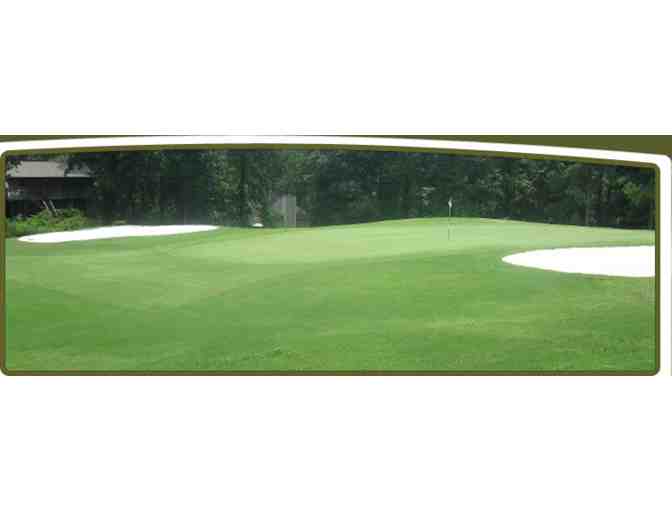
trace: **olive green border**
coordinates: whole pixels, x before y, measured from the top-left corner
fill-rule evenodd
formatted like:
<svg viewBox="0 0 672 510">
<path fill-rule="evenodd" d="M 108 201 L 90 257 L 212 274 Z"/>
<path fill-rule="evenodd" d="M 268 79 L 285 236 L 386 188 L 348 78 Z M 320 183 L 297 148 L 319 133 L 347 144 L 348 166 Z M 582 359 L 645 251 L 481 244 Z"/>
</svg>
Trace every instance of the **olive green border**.
<svg viewBox="0 0 672 510">
<path fill-rule="evenodd" d="M 654 170 L 656 182 L 656 338 L 654 369 L 649 371 L 555 371 L 551 370 L 527 371 L 477 371 L 442 371 L 438 370 L 422 371 L 331 371 L 327 370 L 283 371 L 103 371 L 74 370 L 70 371 L 13 371 L 6 368 L 5 245 L 5 193 L 0 200 L 3 216 L 0 228 L 0 267 L 2 287 L 0 294 L 0 370 L 3 374 L 12 376 L 49 375 L 94 375 L 98 376 L 123 375 L 145 376 L 152 375 L 196 375 L 200 376 L 233 375 L 404 375 L 423 376 L 456 375 L 486 376 L 495 375 L 640 375 L 656 375 L 660 369 L 660 332 L 661 314 L 660 291 L 661 285 L 660 262 L 660 198 L 661 190 L 660 169 L 656 164 L 580 157 L 552 156 L 524 153 L 475 150 L 435 149 L 400 147 L 392 145 L 386 146 L 304 144 L 210 144 L 126 146 L 108 147 L 104 146 L 104 138 L 122 135 L 101 135 L 101 147 L 19 150 L 6 151 L 0 158 L 0 186 L 4 189 L 6 155 L 16 155 L 81 152 L 130 151 L 173 149 L 199 150 L 208 149 L 324 149 L 342 149 L 366 151 L 424 152 L 514 158 L 566 160 L 579 161 L 594 164 L 627 166 Z M 593 149 L 648 152 L 655 147 L 655 153 L 666 155 L 672 153 L 672 136 L 613 137 L 609 136 L 508 136 L 490 135 L 486 136 L 444 135 L 365 135 L 380 138 L 407 138 L 433 140 L 471 141 L 528 145 L 547 145 L 559 147 L 577 147 Z M 44 139 L 95 138 L 89 135 L 35 136 L 0 136 L 0 141 L 23 141 Z"/>
</svg>

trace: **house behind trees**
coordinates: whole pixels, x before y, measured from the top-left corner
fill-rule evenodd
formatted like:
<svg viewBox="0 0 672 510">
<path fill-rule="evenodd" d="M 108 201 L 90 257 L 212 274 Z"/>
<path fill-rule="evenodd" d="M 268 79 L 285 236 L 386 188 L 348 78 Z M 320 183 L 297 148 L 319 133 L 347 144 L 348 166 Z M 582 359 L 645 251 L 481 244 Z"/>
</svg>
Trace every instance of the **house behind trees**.
<svg viewBox="0 0 672 510">
<path fill-rule="evenodd" d="M 58 161 L 22 161 L 7 171 L 5 184 L 6 190 L 6 217 L 14 217 L 20 214 L 24 216 L 31 215 L 45 208 L 78 208 L 85 211 L 93 189 L 93 179 L 88 170 L 83 168 L 67 172 L 65 164 Z"/>
</svg>

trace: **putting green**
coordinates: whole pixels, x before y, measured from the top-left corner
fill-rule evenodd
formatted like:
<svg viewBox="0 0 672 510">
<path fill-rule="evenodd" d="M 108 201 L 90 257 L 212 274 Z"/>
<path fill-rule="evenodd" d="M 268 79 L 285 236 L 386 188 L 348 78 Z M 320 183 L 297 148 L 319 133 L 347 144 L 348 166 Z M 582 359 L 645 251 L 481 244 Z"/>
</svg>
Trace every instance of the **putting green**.
<svg viewBox="0 0 672 510">
<path fill-rule="evenodd" d="M 654 244 L 654 232 L 550 225 L 497 220 L 463 219 L 421 219 L 313 229 L 227 229 L 176 236 L 101 240 L 51 244 L 32 244 L 11 240 L 6 241 L 7 367 L 10 371 L 33 370 L 247 370 L 544 371 L 652 371 L 655 367 L 655 280 L 565 274 L 514 266 L 501 262 L 504 256 L 527 250 L 584 246 L 630 246 Z"/>
</svg>

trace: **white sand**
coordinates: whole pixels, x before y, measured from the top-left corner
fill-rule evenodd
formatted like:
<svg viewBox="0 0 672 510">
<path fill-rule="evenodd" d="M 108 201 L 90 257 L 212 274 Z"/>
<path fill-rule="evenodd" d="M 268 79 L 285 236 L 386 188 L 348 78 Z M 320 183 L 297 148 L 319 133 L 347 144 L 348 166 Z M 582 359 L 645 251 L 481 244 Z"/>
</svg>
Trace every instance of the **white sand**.
<svg viewBox="0 0 672 510">
<path fill-rule="evenodd" d="M 514 265 L 569 273 L 611 276 L 636 277 L 655 277 L 655 248 L 651 246 L 636 246 L 629 247 L 576 248 L 541 250 L 520 253 L 504 257 L 503 261 Z"/>
<path fill-rule="evenodd" d="M 125 225 L 123 226 L 114 226 L 89 229 L 75 231 L 57 232 L 19 237 L 20 241 L 39 243 L 60 243 L 65 242 L 128 237 L 161 236 L 208 231 L 217 229 L 219 227 L 206 225 L 180 225 L 158 226 L 143 226 Z"/>
</svg>

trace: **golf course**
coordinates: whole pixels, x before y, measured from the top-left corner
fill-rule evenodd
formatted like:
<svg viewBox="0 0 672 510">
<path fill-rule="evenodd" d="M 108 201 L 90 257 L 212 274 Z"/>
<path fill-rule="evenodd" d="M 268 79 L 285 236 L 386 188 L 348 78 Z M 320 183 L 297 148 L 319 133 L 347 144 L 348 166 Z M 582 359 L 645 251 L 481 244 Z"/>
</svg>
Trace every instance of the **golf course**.
<svg viewBox="0 0 672 510">
<path fill-rule="evenodd" d="M 425 218 L 325 227 L 260 229 L 225 227 L 210 231 L 168 236 L 121 238 L 42 244 L 6 240 L 6 371 L 36 371 L 232 371 L 319 371 L 563 372 L 588 371 L 653 372 L 656 365 L 655 278 L 630 278 L 573 274 L 509 265 L 501 259 L 511 254 L 532 250 L 574 247 L 641 246 L 655 244 L 654 231 L 558 225 L 477 218 Z"/>
</svg>

